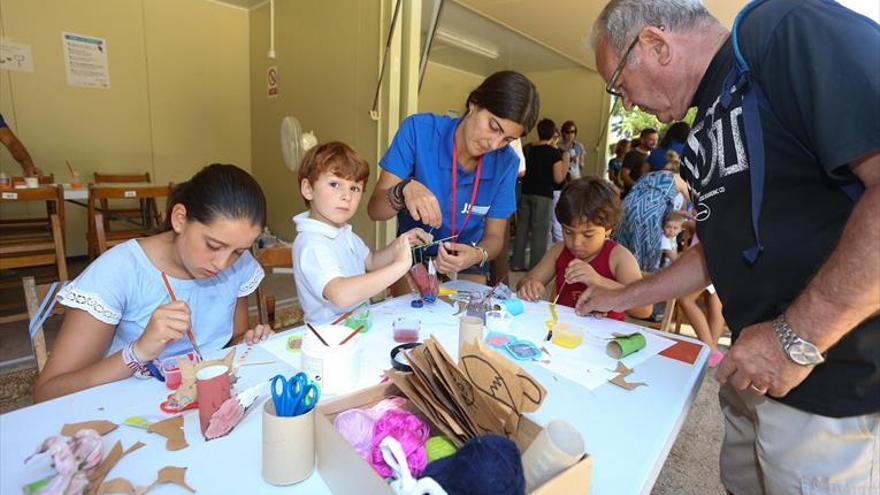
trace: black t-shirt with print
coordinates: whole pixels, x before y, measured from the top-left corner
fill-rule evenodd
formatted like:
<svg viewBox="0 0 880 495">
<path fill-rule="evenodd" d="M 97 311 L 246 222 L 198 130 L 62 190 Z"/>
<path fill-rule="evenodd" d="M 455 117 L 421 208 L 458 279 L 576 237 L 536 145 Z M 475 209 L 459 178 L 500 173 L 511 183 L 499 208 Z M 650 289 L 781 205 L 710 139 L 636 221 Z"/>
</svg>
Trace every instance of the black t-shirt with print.
<svg viewBox="0 0 880 495">
<path fill-rule="evenodd" d="M 819 0 L 774 0 L 789 9 L 783 17 L 765 16 L 767 4 L 758 7 L 745 18 L 739 32 L 740 47 L 772 109 L 760 110 L 765 152 L 765 190 L 759 220 L 759 234 L 764 250 L 754 265 L 746 261 L 741 253 L 756 244 L 751 225 L 749 163 L 740 102 L 736 96 L 727 111 L 717 103 L 724 79 L 735 63 L 730 39 L 716 54 L 702 80 L 693 102 L 699 110 L 683 156 L 681 172 L 688 183 L 697 209 L 697 227 L 711 276 L 724 305 L 724 315 L 736 338 L 744 327 L 774 318 L 796 299 L 835 247 L 855 203 L 841 188 L 840 181 L 854 178 L 846 164 L 880 148 L 880 63 L 880 30 L 876 24 L 832 2 Z M 880 411 L 880 317 L 864 321 L 828 351 L 826 363 L 816 367 L 806 380 L 780 401 L 799 409 L 826 416 L 845 417 Z M 855 266 L 878 262 L 874 260 L 856 260 Z"/>
<path fill-rule="evenodd" d="M 523 178 L 522 194 L 540 196 L 552 198 L 555 183 L 553 177 L 553 164 L 560 161 L 562 158 L 561 152 L 558 148 L 546 144 L 530 146 L 526 155 L 526 172 Z"/>
</svg>

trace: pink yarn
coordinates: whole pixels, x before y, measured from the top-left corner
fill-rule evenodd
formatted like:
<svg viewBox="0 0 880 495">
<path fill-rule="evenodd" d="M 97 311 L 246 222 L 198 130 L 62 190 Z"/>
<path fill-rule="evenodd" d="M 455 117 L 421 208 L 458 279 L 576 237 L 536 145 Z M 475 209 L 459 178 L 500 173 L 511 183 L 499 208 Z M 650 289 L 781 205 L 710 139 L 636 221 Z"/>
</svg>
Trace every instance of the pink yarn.
<svg viewBox="0 0 880 495">
<path fill-rule="evenodd" d="M 386 478 L 391 476 L 392 470 L 385 462 L 382 455 L 380 444 L 383 438 L 390 436 L 398 440 L 406 457 L 410 472 L 414 477 L 418 477 L 427 466 L 427 457 L 425 451 L 425 444 L 430 435 L 430 428 L 421 418 L 407 411 L 398 409 L 392 409 L 385 412 L 374 424 L 370 454 L 368 461 L 375 470 L 382 476 Z"/>
<path fill-rule="evenodd" d="M 344 411 L 338 414 L 334 420 L 334 427 L 341 435 L 358 453 L 363 460 L 368 460 L 372 443 L 373 433 L 373 428 L 375 420 L 369 412 L 362 409 L 355 408 Z"/>
</svg>

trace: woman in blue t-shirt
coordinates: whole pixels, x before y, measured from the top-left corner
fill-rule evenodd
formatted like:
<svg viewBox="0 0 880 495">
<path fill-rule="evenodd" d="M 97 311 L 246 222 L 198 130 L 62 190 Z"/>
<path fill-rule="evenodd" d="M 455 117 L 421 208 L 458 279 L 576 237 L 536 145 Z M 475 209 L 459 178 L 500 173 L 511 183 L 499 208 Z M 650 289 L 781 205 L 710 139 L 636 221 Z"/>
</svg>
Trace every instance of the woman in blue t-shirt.
<svg viewBox="0 0 880 495">
<path fill-rule="evenodd" d="M 208 354 L 240 339 L 252 343 L 266 338 L 272 331 L 264 324 L 248 331 L 247 296 L 256 289 L 265 274 L 248 250 L 264 227 L 266 219 L 266 202 L 261 188 L 248 173 L 232 165 L 213 164 L 203 169 L 189 180 L 176 186 L 168 199 L 164 232 L 146 238 L 130 240 L 107 251 L 59 292 L 58 301 L 67 307 L 64 320 L 46 365 L 38 378 L 34 395 L 37 402 L 129 377 L 134 373 L 144 376 L 151 361 L 193 351 L 187 332 L 194 337 L 201 352 Z"/>
<path fill-rule="evenodd" d="M 539 98 L 534 84 L 522 74 L 512 71 L 502 71 L 491 75 L 467 97 L 465 115 L 459 119 L 431 114 L 416 114 L 405 119 L 380 163 L 382 170 L 367 208 L 372 220 L 386 220 L 397 215 L 399 232 L 404 232 L 415 227 L 422 227 L 437 239 L 457 236 L 437 249 L 435 262 L 439 273 L 459 273 L 462 278 L 481 283 L 486 283 L 489 270 L 488 261 L 501 254 L 507 221 L 516 208 L 515 187 L 520 157 L 507 144 L 527 134 L 535 124 L 539 110 Z"/>
</svg>

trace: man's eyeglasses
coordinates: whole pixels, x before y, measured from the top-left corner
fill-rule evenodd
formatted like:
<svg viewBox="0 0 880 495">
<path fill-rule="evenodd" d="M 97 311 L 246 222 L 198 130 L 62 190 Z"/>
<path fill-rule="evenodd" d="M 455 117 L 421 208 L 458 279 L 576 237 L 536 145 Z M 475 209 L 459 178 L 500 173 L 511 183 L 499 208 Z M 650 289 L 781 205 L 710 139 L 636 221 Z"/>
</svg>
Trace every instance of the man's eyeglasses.
<svg viewBox="0 0 880 495">
<path fill-rule="evenodd" d="M 641 29 L 628 47 L 621 58 L 617 66 L 613 72 L 609 81 L 605 87 L 606 92 L 611 95 L 616 97 L 623 98 L 624 96 L 622 89 L 618 89 L 616 84 L 621 72 L 625 66 L 632 51 L 638 42 L 641 31 Z M 661 31 L 665 30 L 664 26 L 657 26 Z"/>
</svg>

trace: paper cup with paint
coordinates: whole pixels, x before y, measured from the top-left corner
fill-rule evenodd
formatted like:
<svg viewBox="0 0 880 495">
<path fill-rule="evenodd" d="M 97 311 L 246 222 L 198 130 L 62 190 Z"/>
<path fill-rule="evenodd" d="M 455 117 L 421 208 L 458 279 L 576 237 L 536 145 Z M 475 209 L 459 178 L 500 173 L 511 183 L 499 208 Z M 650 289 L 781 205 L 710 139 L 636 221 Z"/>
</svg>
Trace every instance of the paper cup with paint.
<svg viewBox="0 0 880 495">
<path fill-rule="evenodd" d="M 353 329 L 343 325 L 323 325 L 315 328 L 316 332 L 323 338 L 324 343 L 312 331 L 307 331 L 303 334 L 301 350 L 301 368 L 320 388 L 322 398 L 346 393 L 352 390 L 357 384 L 360 364 L 359 360 L 360 334 L 356 335 L 344 344 L 339 344 L 351 334 Z"/>
<path fill-rule="evenodd" d="M 526 482 L 526 492 L 529 493 L 577 462 L 584 456 L 585 448 L 583 439 L 579 432 L 569 423 L 559 420 L 553 420 L 537 435 L 522 456 L 523 469 Z"/>
<path fill-rule="evenodd" d="M 201 430 L 203 435 L 208 427 L 212 414 L 217 411 L 224 401 L 230 398 L 230 384 L 229 367 L 224 365 L 213 365 L 202 368 L 196 372 L 196 384 L 199 407 L 199 417 Z"/>
<path fill-rule="evenodd" d="M 289 485 L 303 481 L 311 475 L 315 466 L 315 445 L 314 422 L 315 412 L 313 408 L 306 413 L 296 416 L 277 416 L 273 402 L 270 398 L 264 404 L 262 410 L 262 476 L 265 481 L 274 485 Z"/>
</svg>

